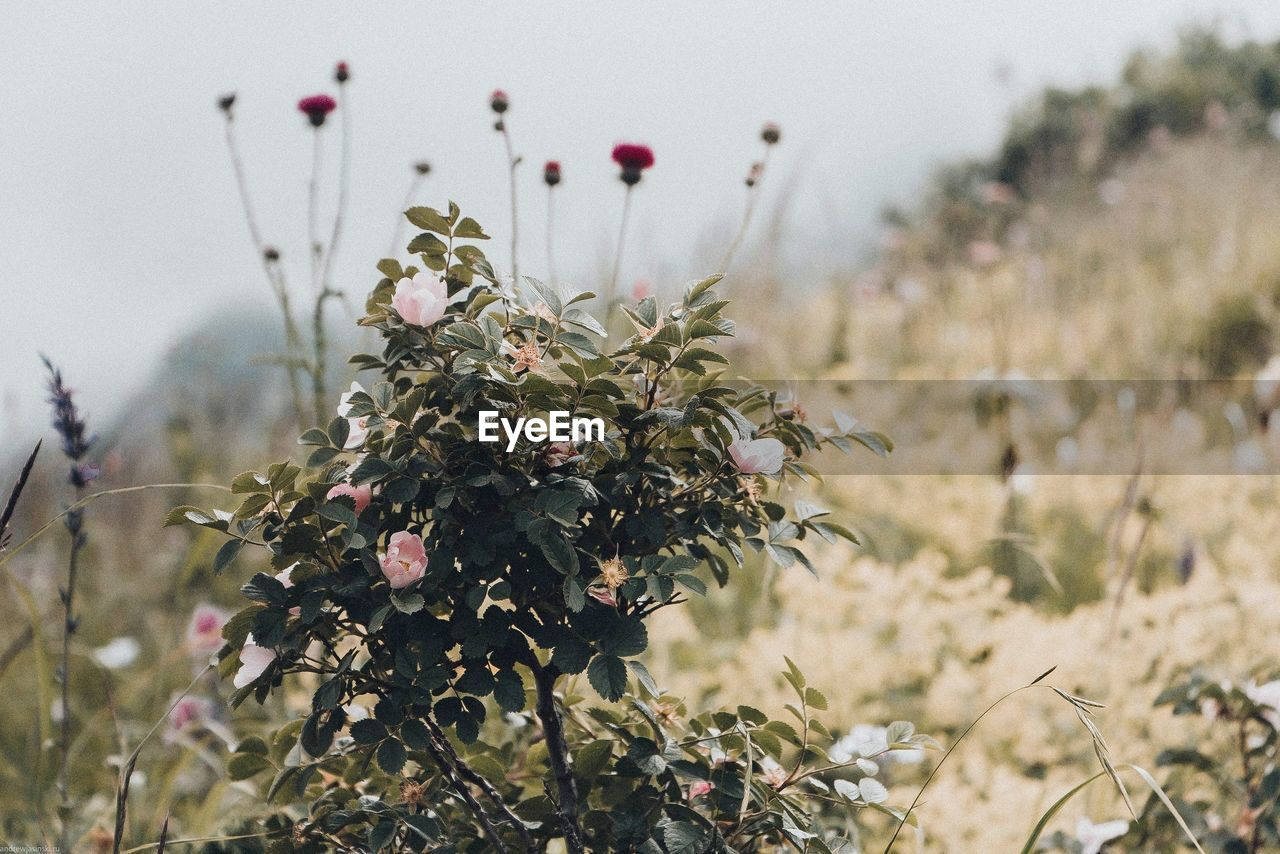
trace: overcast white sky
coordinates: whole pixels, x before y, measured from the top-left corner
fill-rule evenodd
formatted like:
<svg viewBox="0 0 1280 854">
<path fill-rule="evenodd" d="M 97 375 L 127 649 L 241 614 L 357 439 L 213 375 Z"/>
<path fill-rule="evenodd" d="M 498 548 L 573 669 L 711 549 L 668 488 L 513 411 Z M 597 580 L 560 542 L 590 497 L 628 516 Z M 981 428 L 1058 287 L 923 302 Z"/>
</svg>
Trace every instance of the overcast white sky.
<svg viewBox="0 0 1280 854">
<path fill-rule="evenodd" d="M 1011 94 L 994 81 L 996 66 L 1012 68 L 1014 98 L 1045 84 L 1112 80 L 1134 46 L 1169 46 L 1180 26 L 1218 21 L 1231 37 L 1280 38 L 1280 4 L 1272 0 L 1154 0 L 829 2 L 465 3 L 220 0 L 217 4 L 118 1 L 9 4 L 0 33 L 0 388 L 9 417 L 44 424 L 37 351 L 55 356 L 94 412 L 104 414 L 183 330 L 228 300 L 264 301 L 262 275 L 249 246 L 224 147 L 216 96 L 235 89 L 240 137 L 266 236 L 296 260 L 303 254 L 310 136 L 293 105 L 300 95 L 332 90 L 332 62 L 350 61 L 355 158 L 350 228 L 337 267 L 339 284 L 358 294 L 372 284 L 415 159 L 428 158 L 435 167 L 421 200 L 436 205 L 452 197 L 496 235 L 492 258 L 505 267 L 508 203 L 501 142 L 492 130 L 486 94 L 497 86 L 512 94 L 510 124 L 523 165 L 522 271 L 544 272 L 542 161 L 559 158 L 566 174 L 558 196 L 558 262 L 586 286 L 613 242 L 622 190 L 607 155 L 616 141 L 639 140 L 653 145 L 658 163 L 637 191 L 626 280 L 645 274 L 661 282 L 704 272 L 695 253 L 739 215 L 744 169 L 758 154 L 758 128 L 766 119 L 782 123 L 784 136 L 765 189 L 793 186 L 790 238 L 798 248 L 847 267 L 859 260 L 877 209 L 888 199 L 907 200 L 938 161 L 990 151 L 1009 112 Z"/>
</svg>

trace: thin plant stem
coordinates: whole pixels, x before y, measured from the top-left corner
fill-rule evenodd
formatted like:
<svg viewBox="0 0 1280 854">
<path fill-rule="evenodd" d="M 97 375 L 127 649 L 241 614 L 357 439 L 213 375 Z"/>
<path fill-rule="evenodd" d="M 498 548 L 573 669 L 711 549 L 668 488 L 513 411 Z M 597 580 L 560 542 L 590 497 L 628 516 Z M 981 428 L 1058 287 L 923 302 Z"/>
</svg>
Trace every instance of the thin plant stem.
<svg viewBox="0 0 1280 854">
<path fill-rule="evenodd" d="M 554 199 L 555 193 L 554 188 L 548 188 L 546 239 L 546 250 L 549 280 L 554 285 L 557 279 L 553 238 L 554 230 Z"/>
<path fill-rule="evenodd" d="M 297 359 L 301 346 L 301 337 L 291 309 L 286 281 L 277 261 L 268 258 L 266 245 L 261 235 L 249 190 L 243 162 L 235 136 L 233 118 L 228 114 L 225 126 L 225 139 L 243 211 L 255 252 L 263 266 L 270 287 L 281 311 L 284 326 L 286 350 L 285 367 L 288 377 L 296 416 L 300 424 L 303 418 Z"/>
<path fill-rule="evenodd" d="M 328 290 L 331 283 L 332 263 L 342 236 L 346 210 L 348 206 L 350 183 L 350 160 L 351 138 L 350 97 L 344 84 L 342 84 L 342 109 L 340 110 L 341 136 L 337 205 L 328 244 L 324 251 L 321 284 L 323 289 Z"/>
<path fill-rule="evenodd" d="M 537 697 L 537 714 L 542 725 L 549 761 L 557 792 L 555 808 L 563 834 L 568 854 L 585 854 L 585 848 L 581 836 L 578 795 L 569 762 L 569 752 L 563 730 L 563 722 L 556 707 L 554 693 L 558 670 L 552 665 L 542 666 L 533 661 L 530 665 L 534 677 Z"/>
<path fill-rule="evenodd" d="M 137 760 L 143 748 L 178 705 L 205 675 L 213 669 L 213 665 L 209 664 L 201 670 L 183 691 L 175 698 L 166 711 L 152 726 L 139 742 L 122 767 L 118 781 L 117 790 L 113 854 L 120 854 L 124 832 L 130 783 Z"/>
<path fill-rule="evenodd" d="M 411 207 L 427 175 L 415 172 L 410 182 L 402 204 L 396 215 L 395 223 L 387 253 L 387 257 L 393 257 L 402 249 L 401 244 L 404 221 L 405 223 L 404 211 Z"/>
<path fill-rule="evenodd" d="M 726 252 L 719 269 L 722 274 L 727 272 L 749 229 L 758 200 L 763 179 L 766 172 L 771 145 L 766 144 L 764 154 L 760 164 L 760 168 L 753 185 L 748 188 L 747 201 L 743 217 L 736 234 Z"/>
<path fill-rule="evenodd" d="M 60 673 L 61 679 L 61 708 L 60 733 L 61 761 L 58 786 L 63 809 L 62 822 L 62 839 L 64 850 L 70 850 L 69 818 L 71 814 L 70 787 L 70 754 L 71 736 L 70 681 L 71 636 L 76 631 L 76 620 L 74 616 L 74 597 L 78 575 L 80 554 L 85 542 L 83 532 L 77 528 L 71 531 L 72 540 L 68 562 L 67 583 L 61 594 L 64 618 L 63 625 L 62 661 Z"/>
<path fill-rule="evenodd" d="M 627 185 L 624 202 L 612 273 L 608 287 L 605 294 L 605 317 L 606 321 L 611 311 L 616 295 L 618 282 L 624 250 L 631 204 L 633 185 Z"/>
<path fill-rule="evenodd" d="M 318 236 L 318 211 L 319 179 L 322 157 L 321 127 L 315 127 L 312 132 L 313 138 L 312 167 L 308 193 L 308 243 L 311 260 L 312 280 L 313 291 L 319 291 L 321 286 L 320 273 L 323 248 Z"/>
<path fill-rule="evenodd" d="M 499 123 L 509 166 L 509 177 L 511 201 L 511 265 L 513 282 L 517 288 L 519 284 L 518 257 L 518 215 L 516 169 L 520 161 L 514 154 L 510 135 L 507 128 L 506 119 L 504 115 Z"/>
</svg>

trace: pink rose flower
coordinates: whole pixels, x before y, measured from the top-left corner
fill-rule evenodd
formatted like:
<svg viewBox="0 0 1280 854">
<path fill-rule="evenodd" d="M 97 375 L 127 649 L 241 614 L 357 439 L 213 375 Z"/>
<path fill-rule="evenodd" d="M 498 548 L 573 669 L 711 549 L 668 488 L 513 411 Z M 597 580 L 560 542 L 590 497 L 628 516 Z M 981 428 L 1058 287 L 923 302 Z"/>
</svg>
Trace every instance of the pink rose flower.
<svg viewBox="0 0 1280 854">
<path fill-rule="evenodd" d="M 238 689 L 246 687 L 259 678 L 276 658 L 276 654 L 273 649 L 261 647 L 254 643 L 252 635 L 248 635 L 239 655 L 241 666 L 236 673 L 233 679 L 233 685 Z"/>
<path fill-rule="evenodd" d="M 782 467 L 785 455 L 785 446 L 777 439 L 769 438 L 746 440 L 739 438 L 729 446 L 728 451 L 736 467 L 744 474 L 776 474 Z"/>
<path fill-rule="evenodd" d="M 186 645 L 193 653 L 214 653 L 223 646 L 224 640 L 221 634 L 222 629 L 230 615 L 222 609 L 205 603 L 196 606 L 192 613 L 186 632 Z"/>
<path fill-rule="evenodd" d="M 348 437 L 344 445 L 344 449 L 351 450 L 359 448 L 363 445 L 369 434 L 366 419 L 348 417 L 352 407 L 349 399 L 356 393 L 365 391 L 358 382 L 352 382 L 349 391 L 340 395 L 340 402 L 336 411 L 339 416 L 347 418 L 349 426 L 349 432 Z"/>
<path fill-rule="evenodd" d="M 424 574 L 427 562 L 424 544 L 420 536 L 402 531 L 391 535 L 386 553 L 381 560 L 381 567 L 384 575 L 393 589 L 402 589 L 420 579 Z"/>
<path fill-rule="evenodd" d="M 426 271 L 417 273 L 412 279 L 402 277 L 397 284 L 391 304 L 406 324 L 425 328 L 435 324 L 443 317 L 448 301 L 445 283 L 435 275 Z"/>
<path fill-rule="evenodd" d="M 331 500 L 339 496 L 350 496 L 354 502 L 354 512 L 358 515 L 371 504 L 372 488 L 368 483 L 357 487 L 343 482 L 332 487 L 326 495 L 327 499 Z"/>
</svg>

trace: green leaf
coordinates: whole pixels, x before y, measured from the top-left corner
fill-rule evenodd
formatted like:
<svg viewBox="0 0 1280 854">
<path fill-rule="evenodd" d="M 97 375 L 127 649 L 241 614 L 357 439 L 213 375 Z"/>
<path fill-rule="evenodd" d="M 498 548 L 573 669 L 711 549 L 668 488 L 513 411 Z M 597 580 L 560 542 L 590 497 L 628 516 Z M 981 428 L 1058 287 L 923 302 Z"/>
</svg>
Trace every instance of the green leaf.
<svg viewBox="0 0 1280 854">
<path fill-rule="evenodd" d="M 418 228 L 444 235 L 449 235 L 452 230 L 446 217 L 431 207 L 412 207 L 405 211 L 405 215 L 409 222 Z"/>
<path fill-rule="evenodd" d="M 599 643 L 601 651 L 608 655 L 622 657 L 638 655 L 648 647 L 647 629 L 639 618 L 632 617 L 619 620 L 606 634 Z"/>
<path fill-rule="evenodd" d="M 233 781 L 244 780 L 272 767 L 271 763 L 264 756 L 254 753 L 234 753 L 227 762 L 227 771 L 229 778 Z"/>
<path fill-rule="evenodd" d="M 358 744 L 371 744 L 379 742 L 388 736 L 388 732 L 384 724 L 374 718 L 368 718 L 355 722 L 351 727 L 351 735 Z"/>
<path fill-rule="evenodd" d="M 407 756 L 404 745 L 394 738 L 388 738 L 378 747 L 376 755 L 378 764 L 386 773 L 394 775 L 398 774 L 404 766 Z"/>
<path fill-rule="evenodd" d="M 625 663 L 621 658 L 611 655 L 598 655 L 592 660 L 588 669 L 588 678 L 591 685 L 602 698 L 611 702 L 619 700 L 625 694 L 627 679 L 627 669 Z"/>
<path fill-rule="evenodd" d="M 516 712 L 524 709 L 526 700 L 524 683 L 519 673 L 513 669 L 503 669 L 497 675 L 494 690 L 494 696 L 499 706 L 505 711 Z"/>
</svg>

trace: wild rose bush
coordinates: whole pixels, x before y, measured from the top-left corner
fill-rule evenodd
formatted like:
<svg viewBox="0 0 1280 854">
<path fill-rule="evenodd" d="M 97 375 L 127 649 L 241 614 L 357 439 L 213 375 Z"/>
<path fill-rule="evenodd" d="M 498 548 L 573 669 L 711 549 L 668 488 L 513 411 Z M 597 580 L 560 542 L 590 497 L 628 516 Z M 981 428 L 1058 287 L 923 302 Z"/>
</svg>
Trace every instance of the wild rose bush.
<svg viewBox="0 0 1280 854">
<path fill-rule="evenodd" d="M 788 843 L 812 851 L 850 850 L 851 809 L 891 811 L 874 776 L 881 755 L 930 744 L 907 724 L 895 724 L 875 750 L 830 754 L 831 736 L 815 715 L 828 704 L 792 664 L 785 676 L 795 694 L 790 720 L 771 720 L 755 708 L 696 713 L 661 691 L 638 658 L 648 648 L 647 618 L 706 590 L 702 569 L 723 587 L 751 549 L 785 566 L 809 565 L 803 542 L 854 538 L 822 509 L 800 500 L 791 509 L 767 497 L 768 488 L 815 474 L 803 457 L 826 446 L 887 451 L 888 440 L 842 419 L 845 429 L 814 429 L 791 417 L 764 388 L 724 381 L 725 358 L 714 348 L 735 332 L 711 278 L 689 285 L 680 302 L 661 308 L 652 296 L 625 310 L 635 333 L 610 350 L 603 326 L 581 306 L 592 294 L 565 297 L 536 281 L 501 284 L 477 243 L 488 236 L 452 204 L 447 214 L 419 207 L 405 214 L 422 232 L 408 245 L 421 267 L 386 260 L 360 323 L 381 333 L 384 349 L 351 360 L 380 379 L 344 394 L 337 417 L 300 438 L 312 450 L 306 471 L 288 461 L 235 478 L 232 489 L 244 498 L 234 513 L 178 507 L 169 518 L 229 534 L 214 564 L 222 570 L 244 549 L 269 565 L 242 586 L 250 604 L 226 623 L 219 670 L 236 685 L 233 706 L 299 685 L 311 694 L 310 713 L 265 736 L 244 739 L 228 764 L 233 779 L 262 778 L 264 800 L 280 807 L 265 823 L 283 849 L 345 847 L 470 850 L 543 850 L 551 839 L 563 839 L 569 851 L 757 851 Z M 481 411 L 512 419 L 562 411 L 608 424 L 603 442 L 478 442 Z"/>
</svg>

